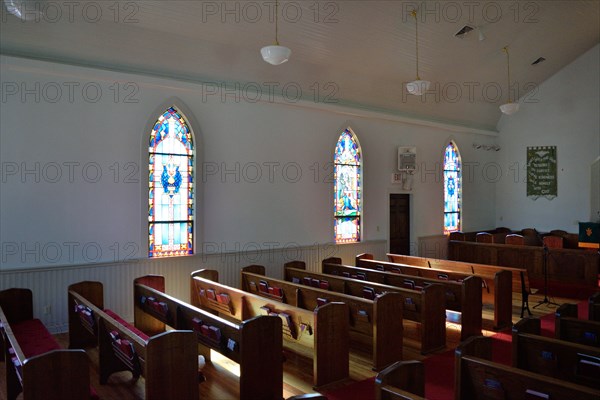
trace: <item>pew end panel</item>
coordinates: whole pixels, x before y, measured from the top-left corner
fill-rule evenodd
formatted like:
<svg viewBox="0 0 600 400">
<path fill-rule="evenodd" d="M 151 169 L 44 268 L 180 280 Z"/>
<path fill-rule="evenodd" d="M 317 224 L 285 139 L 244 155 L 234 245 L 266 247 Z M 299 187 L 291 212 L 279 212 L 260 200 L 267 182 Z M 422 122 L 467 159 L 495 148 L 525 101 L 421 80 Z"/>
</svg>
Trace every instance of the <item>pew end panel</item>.
<svg viewBox="0 0 600 400">
<path fill-rule="evenodd" d="M 374 302 L 373 331 L 374 329 L 373 340 L 373 370 L 378 371 L 397 361 L 401 361 L 403 357 L 403 296 L 398 293 L 389 292 L 375 298 Z"/>
<path fill-rule="evenodd" d="M 68 312 L 69 334 L 69 348 L 73 349 L 93 347 L 97 346 L 97 317 L 92 315 L 93 326 L 86 328 L 83 324 L 80 316 L 76 311 L 76 305 L 85 305 L 82 298 L 100 310 L 104 310 L 103 285 L 101 282 L 93 281 L 82 281 L 68 286 Z"/>
<path fill-rule="evenodd" d="M 482 287 L 482 279 L 477 276 L 470 276 L 462 281 L 461 290 L 462 292 L 461 297 L 462 301 L 461 306 L 461 342 L 472 336 L 479 336 L 482 332 L 482 311 L 483 305 L 481 293 Z"/>
<path fill-rule="evenodd" d="M 32 292 L 30 289 L 22 288 L 11 288 L 0 291 L 0 307 L 3 311 L 8 323 L 14 323 L 33 319 L 33 301 Z"/>
<path fill-rule="evenodd" d="M 496 272 L 494 279 L 494 285 L 495 289 L 494 296 L 494 304 L 498 311 L 494 313 L 494 330 L 502 330 L 510 328 L 512 325 L 512 272 L 505 270 Z"/>
<path fill-rule="evenodd" d="M 22 366 L 23 384 L 23 400 L 53 400 L 76 399 L 90 399 L 90 391 L 89 361 L 84 349 L 72 349 L 70 350 L 56 350 L 37 356 L 25 360 Z"/>
<path fill-rule="evenodd" d="M 187 398 L 197 399 L 199 395 L 198 378 L 198 364 L 197 357 L 191 355 L 196 355 L 197 343 L 196 335 L 191 331 L 169 331 L 151 337 L 146 344 L 144 377 L 146 381 L 146 400 L 175 400 Z"/>
<path fill-rule="evenodd" d="M 541 335 L 541 319 L 534 317 L 527 317 L 522 319 L 513 325 L 512 330 L 512 344 L 511 348 L 512 360 L 512 367 L 518 367 L 517 363 L 519 358 L 520 338 L 520 334 L 525 333 L 535 335 Z"/>
<path fill-rule="evenodd" d="M 478 358 L 491 359 L 492 355 L 492 338 L 481 336 L 474 336 L 461 343 L 455 350 L 455 366 L 454 381 L 455 399 L 475 399 L 476 397 L 474 393 L 475 390 L 468 380 L 465 380 L 466 371 L 463 371 L 463 358 L 466 356 L 474 356 Z"/>
<path fill-rule="evenodd" d="M 349 330 L 349 311 L 348 307 L 345 303 L 337 302 L 332 302 L 316 308 L 314 312 L 314 324 L 315 328 L 313 368 L 314 372 L 313 385 L 316 390 L 330 384 L 348 379 L 349 375 L 349 345 L 350 341 Z"/>
<path fill-rule="evenodd" d="M 446 293 L 444 287 L 439 284 L 432 284 L 424 287 L 421 293 L 422 302 L 421 319 L 421 328 L 423 333 L 421 337 L 421 353 L 424 354 L 442 349 L 446 346 L 446 322 L 445 299 Z"/>
<path fill-rule="evenodd" d="M 565 303 L 560 305 L 555 312 L 555 337 L 560 339 L 564 336 L 564 332 L 561 332 L 562 324 L 562 318 L 574 318 L 574 319 L 578 318 L 578 309 L 576 304 Z"/>
<path fill-rule="evenodd" d="M 420 361 L 411 360 L 413 361 L 399 361 L 389 366 L 377 374 L 375 382 L 377 387 L 376 392 L 376 400 L 382 400 L 405 399 L 419 399 L 424 398 L 425 390 L 425 375 L 424 364 Z"/>
<path fill-rule="evenodd" d="M 243 400 L 264 399 L 278 399 L 282 397 L 283 379 L 282 352 L 283 348 L 282 325 L 281 318 L 273 316 L 260 316 L 242 322 L 241 327 L 243 333 L 239 347 L 240 366 L 241 370 L 240 383 L 240 393 L 252 394 L 252 396 L 241 396 Z"/>
<path fill-rule="evenodd" d="M 589 300 L 588 301 L 589 305 L 588 314 L 588 319 L 594 321 L 600 321 L 600 291 L 599 291 L 590 296 Z"/>
</svg>

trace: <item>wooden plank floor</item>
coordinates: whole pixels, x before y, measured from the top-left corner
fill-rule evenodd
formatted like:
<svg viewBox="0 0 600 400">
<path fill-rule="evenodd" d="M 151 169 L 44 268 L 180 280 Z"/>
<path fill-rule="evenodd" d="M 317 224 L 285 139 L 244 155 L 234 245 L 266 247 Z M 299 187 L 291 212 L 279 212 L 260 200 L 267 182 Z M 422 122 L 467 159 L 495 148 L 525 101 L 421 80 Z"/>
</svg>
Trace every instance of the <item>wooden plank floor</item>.
<svg viewBox="0 0 600 400">
<path fill-rule="evenodd" d="M 238 365 L 214 353 L 213 362 L 207 364 L 203 371 L 207 379 L 200 387 L 201 399 L 225 400 L 238 398 L 237 381 Z M 143 378 L 133 382 L 130 373 L 126 372 L 117 373 L 112 375 L 107 385 L 100 385 L 98 381 L 98 354 L 96 349 L 87 350 L 91 360 L 90 373 L 92 384 L 102 399 L 111 400 L 133 400 L 144 399 L 144 389 Z M 298 394 L 314 392 L 311 386 L 312 364 L 309 360 L 301 359 L 291 354 L 287 354 L 284 366 L 284 386 L 282 395 L 285 398 Z M 377 374 L 371 368 L 368 354 L 361 354 L 353 351 L 350 356 L 350 381 L 336 385 L 340 386 L 372 377 Z M 404 356 L 406 360 L 421 360 L 427 357 L 420 354 L 418 341 L 420 325 L 409 321 L 405 321 Z M 544 298 L 540 295 L 530 295 L 530 307 L 534 316 L 542 316 L 554 311 L 558 307 L 545 304 L 533 310 L 533 306 Z M 455 347 L 459 342 L 460 335 L 459 326 L 451 323 L 447 323 L 447 347 L 444 351 Z M 491 309 L 484 307 L 483 313 L 484 325 L 484 334 L 488 336 L 497 333 L 491 330 L 493 314 Z M 520 319 L 520 294 L 513 293 L 513 323 Z M 0 361 L 0 400 L 6 400 L 4 363 Z M 66 348 L 68 344 L 68 333 L 56 335 L 57 339 L 62 346 Z M 575 303 L 579 301 L 555 297 L 550 300 L 558 303 Z"/>
</svg>

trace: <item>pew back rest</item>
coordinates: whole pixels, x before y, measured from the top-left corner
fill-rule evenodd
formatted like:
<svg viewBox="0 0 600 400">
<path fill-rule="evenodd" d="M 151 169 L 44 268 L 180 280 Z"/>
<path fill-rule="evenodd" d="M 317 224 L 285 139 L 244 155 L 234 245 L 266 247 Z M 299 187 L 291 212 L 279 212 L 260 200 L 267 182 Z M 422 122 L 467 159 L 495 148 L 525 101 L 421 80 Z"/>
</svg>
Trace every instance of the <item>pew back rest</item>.
<svg viewBox="0 0 600 400">
<path fill-rule="evenodd" d="M 436 283 L 426 285 L 418 289 L 395 286 L 349 278 L 338 276 L 329 276 L 296 268 L 286 267 L 284 274 L 286 280 L 294 282 L 298 284 L 311 286 L 314 281 L 319 282 L 323 287 L 322 283 L 326 282 L 330 290 L 336 292 L 350 295 L 356 297 L 361 297 L 372 300 L 377 296 L 389 292 L 399 293 L 403 299 L 404 311 L 404 318 L 412 321 L 421 322 L 425 317 L 423 308 L 427 308 L 428 316 L 433 317 L 436 313 L 438 318 L 444 319 L 444 310 L 442 305 L 445 294 L 442 286 Z"/>
<path fill-rule="evenodd" d="M 400 361 L 391 365 L 379 373 L 376 377 L 376 399 L 381 400 L 387 400 L 400 399 L 404 400 L 411 399 L 424 399 L 425 387 L 424 366 L 421 361 Z"/>
<path fill-rule="evenodd" d="M 557 380 L 553 378 L 496 363 L 489 361 L 491 357 L 491 337 L 473 337 L 460 344 L 455 351 L 455 399 L 521 399 L 536 398 L 561 399 L 575 398 L 585 400 L 598 398 L 600 391 L 568 382 Z"/>
<path fill-rule="evenodd" d="M 353 329 L 366 335 L 372 336 L 372 319 L 374 315 L 374 303 L 373 301 L 318 288 L 309 287 L 249 272 L 244 269 L 242 271 L 242 288 L 247 291 L 262 297 L 271 298 L 277 301 L 285 302 L 307 310 L 315 310 L 318 306 L 333 302 L 341 302 L 347 304 L 350 312 L 350 325 Z M 274 288 L 277 293 L 281 290 L 282 296 L 274 295 L 268 292 L 269 288 Z M 263 291 L 266 286 L 267 292 Z"/>
<path fill-rule="evenodd" d="M 399 255 L 388 253 L 388 259 L 393 263 L 397 263 L 418 266 L 425 266 L 437 269 L 460 272 L 477 275 L 484 277 L 492 275 L 496 272 L 503 270 L 510 271 L 512 275 L 512 292 L 522 293 L 523 284 L 529 294 L 531 291 L 527 268 L 510 267 L 457 261 L 426 258 L 422 257 Z M 520 278 L 523 274 L 523 279 Z"/>
<path fill-rule="evenodd" d="M 513 366 L 521 369 L 590 387 L 600 389 L 600 348 L 596 348 L 528 333 L 517 333 L 513 333 Z"/>
<path fill-rule="evenodd" d="M 426 286 L 434 284 L 440 284 L 444 286 L 445 290 L 445 294 L 446 308 L 454 311 L 461 311 L 461 298 L 463 295 L 463 291 L 471 292 L 471 289 L 462 289 L 466 285 L 478 289 L 472 294 L 476 296 L 470 301 L 476 303 L 478 297 L 480 301 L 481 278 L 476 276 L 467 276 L 462 282 L 427 278 L 415 275 L 402 274 L 398 272 L 385 271 L 381 271 L 368 268 L 355 267 L 335 264 L 323 263 L 322 268 L 323 273 L 327 275 L 340 276 L 347 276 L 355 280 L 378 283 L 403 288 L 413 288 L 419 290 Z"/>
<path fill-rule="evenodd" d="M 288 304 L 273 300 L 245 291 L 224 285 L 209 279 L 203 278 L 205 271 L 201 270 L 193 273 L 191 278 L 192 286 L 192 291 L 191 295 L 192 305 L 206 309 L 216 311 L 225 316 L 228 314 L 237 321 L 241 321 L 271 313 L 288 315 L 289 319 L 284 322 L 284 339 L 287 344 L 292 346 L 295 351 L 311 358 L 314 345 L 314 334 L 316 327 L 318 313 Z M 224 311 L 217 301 L 210 300 L 207 295 L 199 295 L 203 289 L 205 294 L 210 290 L 217 294 L 227 294 L 231 301 L 233 312 Z M 349 314 L 347 306 L 336 302 L 335 307 L 341 315 L 335 317 L 335 322 L 344 327 L 342 314 Z M 323 332 L 327 331 L 324 325 Z M 291 324 L 294 328 L 290 329 Z"/>
</svg>

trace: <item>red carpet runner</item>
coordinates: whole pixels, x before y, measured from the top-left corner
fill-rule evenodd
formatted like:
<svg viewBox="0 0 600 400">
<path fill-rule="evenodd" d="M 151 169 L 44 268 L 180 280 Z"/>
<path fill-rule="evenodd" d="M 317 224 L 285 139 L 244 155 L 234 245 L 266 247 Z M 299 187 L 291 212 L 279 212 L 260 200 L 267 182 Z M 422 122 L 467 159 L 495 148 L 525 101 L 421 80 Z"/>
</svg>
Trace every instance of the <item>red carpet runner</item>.
<svg viewBox="0 0 600 400">
<path fill-rule="evenodd" d="M 445 352 L 431 356 L 423 361 L 425 368 L 425 396 L 427 400 L 449 400 L 454 398 L 454 348 Z M 366 379 L 333 391 L 324 393 L 329 400 L 375 400 L 375 378 Z M 511 333 L 498 333 L 492 336 L 492 360 L 506 365 L 511 365 Z M 542 336 L 554 337 L 554 330 L 555 316 L 553 312 L 540 318 Z M 587 320 L 588 312 L 588 304 L 586 300 L 578 304 L 578 317 Z"/>
</svg>

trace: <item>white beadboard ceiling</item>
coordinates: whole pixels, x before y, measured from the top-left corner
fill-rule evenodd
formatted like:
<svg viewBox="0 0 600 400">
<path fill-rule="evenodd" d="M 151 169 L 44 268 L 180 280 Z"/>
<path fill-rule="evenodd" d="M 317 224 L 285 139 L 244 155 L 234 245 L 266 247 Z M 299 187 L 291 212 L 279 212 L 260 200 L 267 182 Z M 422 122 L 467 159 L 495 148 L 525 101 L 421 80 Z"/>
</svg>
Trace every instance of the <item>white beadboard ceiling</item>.
<svg viewBox="0 0 600 400">
<path fill-rule="evenodd" d="M 508 44 L 510 51 L 512 80 L 523 97 L 529 85 L 541 83 L 600 41 L 600 5 L 599 1 L 376 1 L 359 0 L 351 1 L 284 0 L 280 2 L 279 41 L 293 50 L 289 63 L 278 66 L 267 65 L 259 56 L 260 47 L 273 43 L 275 26 L 269 11 L 273 9 L 274 1 L 145 1 L 78 1 L 70 2 L 25 0 L 29 9 L 42 9 L 47 13 L 38 20 L 24 22 L 3 10 L 0 31 L 0 52 L 4 54 L 157 75 L 190 81 L 240 83 L 254 82 L 266 89 L 265 83 L 277 81 L 276 95 L 285 84 L 299 85 L 305 98 L 311 102 L 316 91 L 343 105 L 477 128 L 494 129 L 501 114 L 497 106 L 507 101 L 506 60 L 502 48 Z M 408 12 L 419 6 L 420 76 L 434 83 L 432 92 L 423 98 L 407 95 L 403 83 L 415 79 L 415 24 Z M 487 39 L 479 42 L 477 29 L 461 40 L 453 36 L 466 24 L 480 28 Z M 530 64 L 540 56 L 547 60 L 535 67 Z M 539 92 L 526 99 L 544 101 Z M 498 86 L 502 88 L 502 97 L 496 100 Z M 535 102 L 529 102 L 522 107 L 535 107 Z"/>
</svg>

